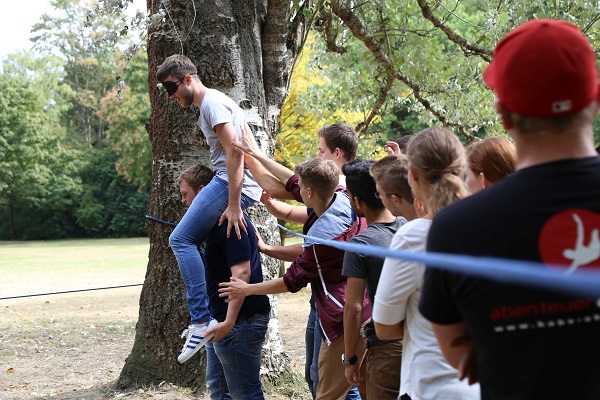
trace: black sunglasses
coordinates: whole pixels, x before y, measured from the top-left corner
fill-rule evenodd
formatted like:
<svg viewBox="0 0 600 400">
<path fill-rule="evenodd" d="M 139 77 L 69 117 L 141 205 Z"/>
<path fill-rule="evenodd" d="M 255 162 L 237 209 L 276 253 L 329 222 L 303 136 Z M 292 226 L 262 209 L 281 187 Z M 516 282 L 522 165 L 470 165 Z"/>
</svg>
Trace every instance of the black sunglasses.
<svg viewBox="0 0 600 400">
<path fill-rule="evenodd" d="M 185 75 L 184 77 L 177 81 L 173 82 L 174 81 L 169 81 L 158 83 L 156 85 L 160 90 L 165 91 L 166 91 L 168 96 L 170 97 L 174 95 L 177 90 L 177 89 L 181 83 L 185 79 Z M 196 75 L 196 71 L 192 74 L 187 74 L 190 75 Z"/>
<path fill-rule="evenodd" d="M 184 77 L 183 77 L 177 81 L 167 81 L 160 83 L 157 84 L 157 87 L 163 91 L 167 91 L 166 92 L 169 97 L 173 95 L 178 89 L 179 84 L 186 78 Z"/>
</svg>

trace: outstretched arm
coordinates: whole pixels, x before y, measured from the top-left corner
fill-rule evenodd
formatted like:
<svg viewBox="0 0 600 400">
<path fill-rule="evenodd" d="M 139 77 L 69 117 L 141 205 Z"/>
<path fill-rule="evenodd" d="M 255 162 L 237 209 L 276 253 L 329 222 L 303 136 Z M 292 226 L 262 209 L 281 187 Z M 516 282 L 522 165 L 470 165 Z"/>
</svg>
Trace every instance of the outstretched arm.
<svg viewBox="0 0 600 400">
<path fill-rule="evenodd" d="M 250 128 L 246 125 L 241 126 L 242 134 L 242 143 L 236 140 L 232 141 L 232 145 L 241 150 L 245 153 L 253 157 L 263 165 L 265 169 L 280 181 L 283 185 L 295 174 L 291 170 L 268 157 L 265 153 L 261 151 L 255 141 Z"/>
<path fill-rule="evenodd" d="M 231 277 L 230 282 L 224 282 L 220 283 L 219 296 L 222 297 L 227 297 L 226 302 L 230 302 L 236 299 L 242 299 L 247 296 L 256 295 L 271 294 L 284 293 L 289 291 L 282 278 L 251 284 L 237 278 Z"/>
<path fill-rule="evenodd" d="M 245 153 L 244 161 L 246 165 L 255 179 L 259 186 L 273 198 L 293 200 L 294 198 L 292 194 L 285 189 L 285 183 L 283 183 L 265 168 L 263 164 L 253 157 Z"/>
</svg>

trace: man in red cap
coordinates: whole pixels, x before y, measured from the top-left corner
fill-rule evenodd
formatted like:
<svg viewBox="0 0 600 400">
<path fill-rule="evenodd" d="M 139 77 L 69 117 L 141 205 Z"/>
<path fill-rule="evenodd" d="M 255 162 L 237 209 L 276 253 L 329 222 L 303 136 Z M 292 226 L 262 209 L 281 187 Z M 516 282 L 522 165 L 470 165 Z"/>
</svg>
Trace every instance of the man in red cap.
<svg viewBox="0 0 600 400">
<path fill-rule="evenodd" d="M 530 261 L 563 266 L 566 273 L 600 266 L 600 160 L 594 148 L 592 125 L 598 110 L 598 75 L 594 50 L 578 28 L 566 22 L 551 20 L 532 20 L 512 30 L 497 44 L 493 60 L 483 75 L 485 83 L 494 90 L 497 100 L 496 106 L 504 127 L 515 142 L 518 157 L 517 172 L 479 193 L 447 207 L 435 216 L 429 235 L 427 251 L 505 258 Z M 600 300 L 537 287 L 514 284 L 445 271 L 431 267 L 427 269 L 419 310 L 431 321 L 441 348 L 448 362 L 460 370 L 462 377 L 480 382 L 482 399 L 600 399 Z"/>
</svg>

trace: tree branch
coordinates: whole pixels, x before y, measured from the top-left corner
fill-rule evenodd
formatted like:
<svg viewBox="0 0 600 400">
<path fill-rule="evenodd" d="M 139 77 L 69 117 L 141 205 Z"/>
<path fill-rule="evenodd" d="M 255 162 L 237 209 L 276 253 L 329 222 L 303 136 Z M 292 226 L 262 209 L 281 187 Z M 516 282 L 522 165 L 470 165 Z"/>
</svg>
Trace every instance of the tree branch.
<svg viewBox="0 0 600 400">
<path fill-rule="evenodd" d="M 333 18 L 331 14 L 324 9 L 324 7 L 320 7 L 318 13 L 319 13 L 319 17 L 315 24 L 315 29 L 320 32 L 324 33 L 326 46 L 329 51 L 336 53 L 343 54 L 347 52 L 346 48 L 337 44 L 336 40 L 337 36 L 337 32 L 334 32 L 333 27 Z"/>
<path fill-rule="evenodd" d="M 446 25 L 434 15 L 432 10 L 427 3 L 427 0 L 417 0 L 425 19 L 429 20 L 435 27 L 443 31 L 450 40 L 458 45 L 466 56 L 477 55 L 479 56 L 488 62 L 491 62 L 492 58 L 492 51 L 489 50 L 476 45 L 469 42 Z"/>
<path fill-rule="evenodd" d="M 356 128 L 364 132 L 375 115 L 379 113 L 379 110 L 384 103 L 395 79 L 400 80 L 412 90 L 416 100 L 445 126 L 450 127 L 457 133 L 472 139 L 476 137 L 466 131 L 463 126 L 449 121 L 440 110 L 435 109 L 427 99 L 423 97 L 421 87 L 395 67 L 392 61 L 372 34 L 366 29 L 362 23 L 350 9 L 346 6 L 342 0 L 330 0 L 330 6 L 332 10 L 346 25 L 350 30 L 355 38 L 362 41 L 380 63 L 388 75 L 385 86 L 380 91 L 380 96 L 372 109 L 369 118 L 362 123 Z"/>
</svg>

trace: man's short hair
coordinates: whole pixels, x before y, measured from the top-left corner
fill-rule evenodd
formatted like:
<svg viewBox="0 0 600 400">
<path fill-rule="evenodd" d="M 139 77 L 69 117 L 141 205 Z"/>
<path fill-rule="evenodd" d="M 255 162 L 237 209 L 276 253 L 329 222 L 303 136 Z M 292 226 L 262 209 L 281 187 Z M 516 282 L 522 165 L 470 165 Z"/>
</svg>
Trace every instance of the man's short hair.
<svg viewBox="0 0 600 400">
<path fill-rule="evenodd" d="M 402 136 L 396 139 L 395 138 L 395 142 L 398 144 L 400 150 L 403 154 L 405 153 L 409 143 L 413 136 L 413 134 L 409 134 L 409 135 Z"/>
<path fill-rule="evenodd" d="M 375 193 L 377 192 L 375 181 L 370 173 L 370 167 L 376 162 L 373 160 L 356 159 L 342 165 L 342 171 L 346 178 L 346 186 L 351 195 L 357 197 L 371 209 L 378 210 L 386 208 L 380 198 L 376 197 Z"/>
<path fill-rule="evenodd" d="M 188 168 L 182 172 L 177 179 L 177 183 L 179 186 L 184 179 L 193 189 L 197 191 L 200 186 L 206 186 L 212 179 L 214 175 L 214 171 L 206 165 L 201 164 L 197 164 Z"/>
<path fill-rule="evenodd" d="M 322 127 L 318 132 L 319 137 L 323 138 L 329 150 L 333 152 L 337 147 L 341 150 L 347 162 L 355 159 L 358 147 L 358 136 L 354 128 L 349 124 L 337 122 L 333 124 Z"/>
<path fill-rule="evenodd" d="M 294 172 L 302 181 L 303 185 L 312 188 L 320 199 L 325 200 L 332 197 L 339 182 L 339 170 L 335 162 L 322 158 L 317 157 L 307 161 L 302 162 L 296 165 Z"/>
<path fill-rule="evenodd" d="M 394 154 L 382 158 L 374 163 L 370 168 L 370 172 L 374 179 L 387 194 L 394 194 L 413 204 L 414 201 L 408 179 L 408 164 L 406 155 L 402 154 L 398 155 Z"/>
<path fill-rule="evenodd" d="M 163 82 L 170 76 L 179 79 L 183 78 L 186 75 L 192 75 L 197 74 L 197 68 L 189 58 L 183 55 L 178 54 L 174 54 L 165 59 L 164 61 L 157 69 L 156 77 L 159 82 Z"/>
</svg>

